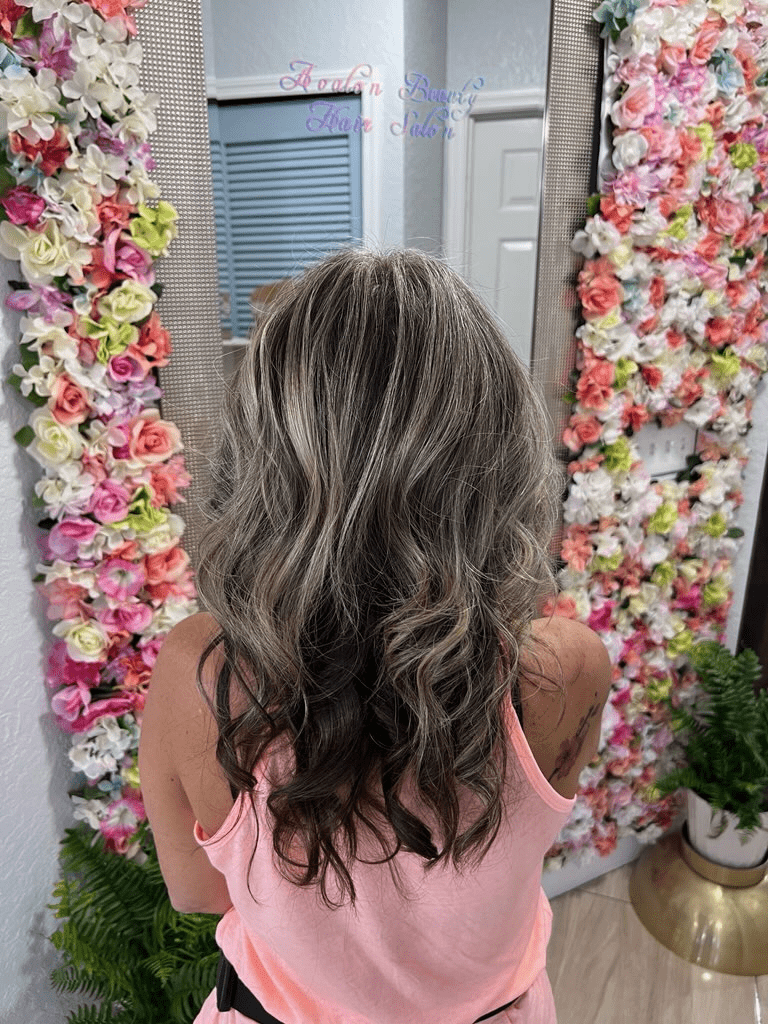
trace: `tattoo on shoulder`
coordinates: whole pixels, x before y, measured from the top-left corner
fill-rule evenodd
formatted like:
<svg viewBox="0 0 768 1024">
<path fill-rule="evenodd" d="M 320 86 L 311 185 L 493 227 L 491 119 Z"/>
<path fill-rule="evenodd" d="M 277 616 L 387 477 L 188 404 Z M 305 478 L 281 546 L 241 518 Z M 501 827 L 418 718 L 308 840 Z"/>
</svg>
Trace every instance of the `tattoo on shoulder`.
<svg viewBox="0 0 768 1024">
<path fill-rule="evenodd" d="M 553 771 L 548 781 L 564 778 L 568 776 L 579 758 L 580 753 L 593 721 L 601 712 L 603 704 L 599 702 L 591 705 L 589 709 L 582 717 L 574 735 L 561 743 Z"/>
</svg>

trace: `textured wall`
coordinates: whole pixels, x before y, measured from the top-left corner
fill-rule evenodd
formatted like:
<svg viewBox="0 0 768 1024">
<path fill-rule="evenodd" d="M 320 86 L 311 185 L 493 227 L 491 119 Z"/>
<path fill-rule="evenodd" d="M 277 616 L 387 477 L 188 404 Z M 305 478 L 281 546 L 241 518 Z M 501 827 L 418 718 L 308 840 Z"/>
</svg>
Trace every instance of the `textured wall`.
<svg viewBox="0 0 768 1024">
<path fill-rule="evenodd" d="M 550 8 L 549 0 L 485 0 L 481 5 L 474 0 L 447 0 L 448 26 L 447 66 L 450 82 L 458 82 L 457 89 L 469 78 L 479 74 L 485 78 L 485 90 L 546 88 Z"/>
<path fill-rule="evenodd" d="M 2 603 L 2 628 L 0 632 L 0 663 L 2 670 L 0 693 L 0 790 L 3 794 L 0 828 L 3 837 L 0 870 L 0 963 L 4 970 L 0 986 L 0 1024 L 50 1024 L 63 1021 L 72 1003 L 56 996 L 49 984 L 49 973 L 56 962 L 55 951 L 46 938 L 56 926 L 47 908 L 58 873 L 57 858 L 59 837 L 72 821 L 66 790 L 71 778 L 66 751 L 68 743 L 51 720 L 44 677 L 44 655 L 51 635 L 41 602 L 31 581 L 37 559 L 36 530 L 30 524 L 29 498 L 39 474 L 37 465 L 13 440 L 12 435 L 23 425 L 32 407 L 5 384 L 0 442 L 0 599 Z M 17 358 L 19 316 L 0 307 L 0 342 L 3 351 L 2 376 L 5 380 Z M 0 303 L 6 298 L 8 278 L 19 274 L 16 266 L 0 259 Z"/>
</svg>

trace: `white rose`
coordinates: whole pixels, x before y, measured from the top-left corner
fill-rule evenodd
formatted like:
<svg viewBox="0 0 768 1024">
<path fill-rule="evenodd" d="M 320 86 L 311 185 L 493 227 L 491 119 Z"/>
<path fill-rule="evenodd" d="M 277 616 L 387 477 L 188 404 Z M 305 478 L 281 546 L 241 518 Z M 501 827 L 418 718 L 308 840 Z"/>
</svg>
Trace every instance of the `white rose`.
<svg viewBox="0 0 768 1024">
<path fill-rule="evenodd" d="M 648 143 L 640 132 L 628 131 L 614 138 L 614 148 L 612 159 L 614 166 L 619 170 L 624 170 L 638 165 L 645 156 L 648 150 Z"/>
<path fill-rule="evenodd" d="M 733 22 L 736 18 L 744 13 L 744 4 L 743 0 L 709 0 L 709 5 L 710 9 L 718 13 L 729 23 Z"/>
<path fill-rule="evenodd" d="M 35 439 L 28 447 L 29 453 L 45 467 L 55 468 L 66 462 L 79 459 L 83 450 L 83 443 L 79 432 L 61 424 L 52 417 L 46 406 L 35 410 L 30 419 L 29 423 L 35 434 Z"/>
<path fill-rule="evenodd" d="M 54 220 L 48 220 L 43 231 L 37 231 L 19 226 L 7 221 L 0 222 L 0 253 L 8 259 L 20 261 L 26 277 L 31 283 L 50 284 L 53 278 L 68 274 L 76 284 L 83 279 L 82 268 L 92 261 L 91 250 L 78 244 L 77 240 L 65 238 Z"/>
</svg>

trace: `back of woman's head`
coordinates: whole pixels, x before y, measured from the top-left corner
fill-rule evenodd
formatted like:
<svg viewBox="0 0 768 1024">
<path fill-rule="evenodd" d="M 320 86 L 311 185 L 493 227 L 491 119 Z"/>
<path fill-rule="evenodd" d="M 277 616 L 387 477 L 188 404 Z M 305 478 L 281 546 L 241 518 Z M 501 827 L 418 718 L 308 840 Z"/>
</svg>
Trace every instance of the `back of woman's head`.
<svg viewBox="0 0 768 1024">
<path fill-rule="evenodd" d="M 553 588 L 548 545 L 554 527 L 560 482 L 541 398 L 492 316 L 457 274 L 440 261 L 412 249 L 384 253 L 355 249 L 335 251 L 292 283 L 259 323 L 229 394 L 220 453 L 214 469 L 213 516 L 201 548 L 199 583 L 202 599 L 221 627 L 220 645 L 225 657 L 214 704 L 219 730 L 218 758 L 235 787 L 251 791 L 253 767 L 271 740 L 286 731 L 296 752 L 296 773 L 268 798 L 276 822 L 273 843 L 282 858 L 293 835 L 303 836 L 308 860 L 300 885 L 319 879 L 326 900 L 325 870 L 331 865 L 354 900 L 354 887 L 331 837 L 342 827 L 351 858 L 356 853 L 355 810 L 380 809 L 401 844 L 434 863 L 452 854 L 456 865 L 471 848 L 489 847 L 500 826 L 506 754 L 502 707 L 517 679 L 518 656 L 542 593 Z M 397 801 L 407 771 L 441 824 L 445 845 L 439 857 L 428 827 Z M 485 810 L 476 823 L 459 835 L 459 785 L 479 796 Z M 245 712 L 230 714 L 231 686 L 247 696 Z M 501 644 L 507 657 L 499 672 Z"/>
</svg>

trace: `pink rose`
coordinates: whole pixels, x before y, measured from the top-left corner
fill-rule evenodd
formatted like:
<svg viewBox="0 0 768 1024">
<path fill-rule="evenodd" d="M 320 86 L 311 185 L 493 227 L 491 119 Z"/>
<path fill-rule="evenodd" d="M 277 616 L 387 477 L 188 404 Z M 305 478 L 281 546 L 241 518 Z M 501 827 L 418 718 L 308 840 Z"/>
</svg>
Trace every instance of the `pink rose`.
<svg viewBox="0 0 768 1024">
<path fill-rule="evenodd" d="M 148 605 L 138 602 L 130 602 L 115 608 L 100 609 L 97 613 L 97 618 L 107 631 L 114 633 L 124 631 L 131 633 L 140 633 L 149 625 L 154 611 Z"/>
<path fill-rule="evenodd" d="M 58 422 L 66 426 L 82 423 L 87 419 L 90 411 L 90 404 L 88 396 L 85 390 L 65 373 L 57 377 L 53 385 L 48 403 L 51 414 Z"/>
<path fill-rule="evenodd" d="M 599 410 L 605 409 L 608 403 L 613 396 L 613 383 L 615 376 L 615 367 L 608 361 L 597 361 L 583 372 L 577 384 L 576 393 L 578 400 L 584 407 Z"/>
<path fill-rule="evenodd" d="M 110 376 L 114 381 L 123 383 L 127 381 L 138 382 L 144 380 L 147 374 L 147 369 L 133 356 L 126 350 L 123 354 L 111 357 L 108 363 L 108 372 Z"/>
<path fill-rule="evenodd" d="M 577 452 L 587 445 L 595 444 L 599 439 L 603 428 L 601 423 L 593 416 L 581 413 L 572 416 L 568 426 L 564 432 L 563 438 L 564 442 L 571 451 Z"/>
<path fill-rule="evenodd" d="M 190 477 L 185 468 L 183 456 L 175 456 L 166 463 L 152 466 L 150 470 L 151 486 L 155 494 L 155 501 L 158 507 L 172 505 L 185 499 L 178 493 L 179 489 L 190 485 Z"/>
<path fill-rule="evenodd" d="M 59 725 L 68 733 L 84 732 L 97 720 L 106 716 L 119 716 L 135 710 L 137 696 L 132 694 L 118 697 L 112 697 L 92 702 L 84 713 L 71 721 L 64 719 L 59 719 Z"/>
<path fill-rule="evenodd" d="M 57 692 L 51 699 L 51 708 L 56 716 L 68 723 L 73 722 L 91 702 L 91 693 L 89 687 L 80 681 L 75 685 L 67 686 Z"/>
<path fill-rule="evenodd" d="M 59 578 L 42 585 L 41 589 L 44 593 L 49 603 L 47 611 L 47 617 L 53 620 L 78 618 L 82 612 L 82 602 L 88 598 L 88 592 L 85 588 L 76 585 L 65 579 Z"/>
<path fill-rule="evenodd" d="M 623 289 L 621 283 L 609 269 L 604 269 L 602 265 L 605 261 L 600 260 L 600 265 L 596 262 L 586 264 L 579 276 L 578 293 L 581 300 L 584 315 L 586 319 L 593 319 L 604 316 L 618 305 L 623 300 Z"/>
<path fill-rule="evenodd" d="M 118 272 L 149 287 L 154 283 L 155 276 L 152 267 L 152 256 L 145 250 L 136 245 L 130 237 L 122 234 L 120 228 L 115 228 L 105 238 L 103 250 L 103 263 L 105 268 L 113 274 Z"/>
<path fill-rule="evenodd" d="M 1 202 L 12 224 L 34 227 L 38 224 L 41 215 L 45 208 L 46 204 L 44 200 L 27 189 L 20 186 L 7 192 Z"/>
<path fill-rule="evenodd" d="M 79 547 L 91 542 L 100 529 L 100 524 L 84 518 L 74 518 L 61 520 L 51 530 L 47 538 L 47 543 L 51 556 L 70 562 L 76 561 L 79 555 Z"/>
<path fill-rule="evenodd" d="M 153 667 L 158 655 L 164 639 L 164 637 L 156 637 L 146 640 L 140 640 L 139 645 L 142 660 L 149 669 Z"/>
<path fill-rule="evenodd" d="M 725 24 L 719 17 L 715 20 L 709 18 L 703 22 L 689 55 L 690 62 L 695 65 L 703 65 L 708 62 L 718 43 L 722 34 Z"/>
<path fill-rule="evenodd" d="M 108 597 L 123 602 L 137 594 L 145 583 L 145 574 L 144 567 L 139 563 L 130 562 L 119 558 L 113 558 L 104 563 L 98 575 L 98 583 L 103 592 Z"/>
<path fill-rule="evenodd" d="M 113 523 L 125 519 L 130 501 L 130 494 L 124 486 L 116 480 L 104 479 L 95 489 L 89 502 L 88 511 L 92 514 L 102 523 Z"/>
<path fill-rule="evenodd" d="M 176 545 L 162 552 L 145 556 L 144 562 L 146 570 L 146 579 L 148 584 L 158 584 L 163 582 L 179 580 L 189 565 L 189 556 L 180 546 Z"/>
<path fill-rule="evenodd" d="M 180 433 L 174 424 L 159 419 L 159 412 L 152 408 L 132 421 L 128 443 L 129 456 L 147 465 L 163 462 L 182 448 Z"/>
<path fill-rule="evenodd" d="M 100 677 L 100 669 L 97 663 L 75 661 L 69 657 L 65 640 L 61 640 L 54 645 L 48 657 L 48 667 L 45 679 L 52 688 L 64 685 L 79 685 L 81 682 L 91 688 L 98 684 Z"/>
<path fill-rule="evenodd" d="M 590 628 L 596 631 L 607 630 L 611 629 L 612 625 L 612 614 L 616 601 L 606 601 L 598 608 L 592 611 L 587 622 Z"/>
<path fill-rule="evenodd" d="M 713 196 L 699 204 L 698 212 L 701 219 L 713 230 L 722 235 L 733 235 L 744 226 L 746 219 L 745 211 L 741 204 L 730 200 Z"/>
<path fill-rule="evenodd" d="M 618 102 L 613 105 L 612 114 L 614 122 L 618 128 L 642 128 L 645 118 L 654 112 L 656 101 L 655 90 L 653 80 L 648 77 L 640 80 L 631 85 Z"/>
</svg>

